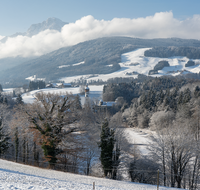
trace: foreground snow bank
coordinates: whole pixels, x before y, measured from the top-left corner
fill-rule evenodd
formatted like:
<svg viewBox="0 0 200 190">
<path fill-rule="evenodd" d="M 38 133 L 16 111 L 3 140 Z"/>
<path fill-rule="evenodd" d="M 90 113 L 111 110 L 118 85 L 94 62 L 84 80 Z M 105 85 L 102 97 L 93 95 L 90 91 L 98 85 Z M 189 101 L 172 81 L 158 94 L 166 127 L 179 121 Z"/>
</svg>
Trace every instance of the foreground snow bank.
<svg viewBox="0 0 200 190">
<path fill-rule="evenodd" d="M 152 190 L 156 189 L 156 186 L 141 184 L 128 182 L 118 181 L 93 177 L 90 177 L 61 172 L 52 170 L 44 169 L 39 168 L 20 164 L 3 160 L 0 160 L 0 189 L 20 189 L 25 190 L 29 189 L 40 190 L 46 189 L 45 190 L 88 190 L 93 189 L 93 182 L 95 182 L 95 190 L 148 190 Z M 168 190 L 173 188 L 160 187 L 159 190 Z"/>
</svg>

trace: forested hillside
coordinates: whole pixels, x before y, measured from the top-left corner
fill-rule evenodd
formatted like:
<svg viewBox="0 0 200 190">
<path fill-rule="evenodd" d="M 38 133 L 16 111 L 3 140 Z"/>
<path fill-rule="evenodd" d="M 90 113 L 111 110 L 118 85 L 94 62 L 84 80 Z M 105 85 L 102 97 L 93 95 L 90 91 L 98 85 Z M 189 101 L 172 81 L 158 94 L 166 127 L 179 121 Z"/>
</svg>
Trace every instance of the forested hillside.
<svg viewBox="0 0 200 190">
<path fill-rule="evenodd" d="M 156 50 L 160 50 L 160 52 L 165 52 L 165 48 L 169 46 L 173 46 L 177 48 L 170 49 L 170 53 L 166 55 L 169 56 L 175 55 L 174 51 L 176 51 L 178 46 L 186 50 L 179 56 L 187 56 L 188 53 L 190 53 L 190 58 L 198 58 L 198 47 L 200 47 L 200 42 L 197 40 L 189 40 L 173 38 L 167 39 L 141 39 L 126 37 L 107 37 L 84 42 L 78 44 L 70 47 L 66 47 L 55 51 L 32 60 L 26 61 L 23 59 L 16 58 L 18 66 L 14 66 L 15 59 L 10 59 L 9 62 L 10 64 L 9 69 L 0 72 L 0 79 L 2 82 L 9 82 L 14 85 L 18 82 L 24 83 L 25 79 L 26 78 L 36 74 L 40 78 L 46 78 L 47 81 L 52 80 L 57 80 L 62 77 L 67 77 L 76 75 L 93 74 L 104 74 L 111 73 L 120 69 L 119 63 L 121 62 L 121 54 L 132 51 L 138 48 L 149 47 L 165 47 L 162 49 L 157 48 Z M 85 62 L 83 64 L 74 65 L 81 62 Z M 22 61 L 22 64 L 19 64 L 20 60 Z M 4 62 L 7 60 L 3 60 Z"/>
<path fill-rule="evenodd" d="M 184 56 L 191 59 L 199 59 L 200 57 L 200 48 L 198 47 L 177 47 L 171 46 L 173 47 L 155 47 L 145 52 L 145 56 L 150 57 L 155 57 L 166 58 L 176 56 Z"/>
</svg>

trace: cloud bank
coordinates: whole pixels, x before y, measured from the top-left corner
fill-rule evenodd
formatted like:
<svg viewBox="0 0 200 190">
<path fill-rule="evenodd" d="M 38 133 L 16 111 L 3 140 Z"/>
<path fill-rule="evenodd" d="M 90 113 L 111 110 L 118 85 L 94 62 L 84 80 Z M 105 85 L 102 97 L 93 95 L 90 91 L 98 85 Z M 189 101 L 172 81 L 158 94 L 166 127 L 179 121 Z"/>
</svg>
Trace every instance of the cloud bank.
<svg viewBox="0 0 200 190">
<path fill-rule="evenodd" d="M 6 36 L 1 36 L 0 34 L 0 40 L 4 38 Z"/>
<path fill-rule="evenodd" d="M 175 19 L 172 12 L 161 12 L 159 13 L 155 13 L 155 15 L 142 18 L 131 19 L 127 18 L 115 18 L 111 20 L 107 21 L 103 20 L 96 20 L 93 16 L 89 15 L 82 18 L 74 23 L 71 23 L 64 26 L 60 32 L 53 30 L 46 30 L 38 34 L 31 37 L 23 36 L 19 36 L 12 38 L 8 38 L 5 43 L 0 43 L 0 58 L 21 56 L 24 57 L 35 56 L 39 56 L 60 48 L 67 46 L 74 45 L 81 42 L 94 39 L 96 38 L 114 36 L 126 36 L 138 38 L 144 38 L 148 39 L 157 38 L 168 38 L 173 37 L 189 39 L 200 39 L 200 15 L 194 15 L 193 17 L 182 20 Z"/>
</svg>

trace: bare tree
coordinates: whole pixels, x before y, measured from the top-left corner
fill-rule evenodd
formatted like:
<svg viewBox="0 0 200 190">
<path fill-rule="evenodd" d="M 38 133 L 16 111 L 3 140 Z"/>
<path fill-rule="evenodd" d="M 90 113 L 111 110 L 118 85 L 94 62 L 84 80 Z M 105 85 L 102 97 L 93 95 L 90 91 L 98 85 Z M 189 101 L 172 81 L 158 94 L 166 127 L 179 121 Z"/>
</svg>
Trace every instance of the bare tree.
<svg viewBox="0 0 200 190">
<path fill-rule="evenodd" d="M 194 148 L 193 137 L 192 135 L 186 126 L 182 126 L 181 128 L 176 125 L 171 126 L 173 127 L 169 127 L 160 131 L 158 136 L 154 139 L 154 143 L 150 146 L 152 150 L 154 155 L 160 162 L 162 166 L 163 176 L 164 185 L 166 185 L 166 176 L 170 174 L 170 179 L 169 179 L 172 187 L 178 186 L 176 187 L 181 188 L 183 178 L 186 172 L 187 165 L 188 167 L 190 163 L 190 162 L 194 156 Z"/>
<path fill-rule="evenodd" d="M 59 94 L 49 94 L 40 93 L 36 95 L 36 102 L 32 104 L 23 107 L 23 111 L 29 121 L 34 132 L 40 139 L 41 148 L 43 149 L 44 155 L 49 164 L 50 167 L 54 167 L 57 160 L 57 156 L 63 151 L 58 147 L 63 138 L 77 130 L 76 125 L 70 125 L 75 123 L 78 119 L 77 112 L 73 111 L 73 113 L 70 109 L 74 102 L 74 96 L 67 94 L 63 95 Z"/>
</svg>

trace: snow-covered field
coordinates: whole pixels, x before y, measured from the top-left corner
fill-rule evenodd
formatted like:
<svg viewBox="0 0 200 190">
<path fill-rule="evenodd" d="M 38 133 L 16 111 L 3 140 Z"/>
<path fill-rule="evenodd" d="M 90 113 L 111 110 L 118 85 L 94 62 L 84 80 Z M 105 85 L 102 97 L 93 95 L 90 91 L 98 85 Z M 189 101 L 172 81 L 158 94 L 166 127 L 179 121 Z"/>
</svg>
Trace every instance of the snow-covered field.
<svg viewBox="0 0 200 190">
<path fill-rule="evenodd" d="M 93 76 L 94 75 L 83 75 L 77 76 L 60 78 L 67 83 L 71 82 L 77 79 L 84 79 L 88 81 L 102 79 L 100 80 L 106 81 L 111 78 L 120 77 L 126 78 L 130 77 L 137 78 L 138 74 L 141 74 L 148 75 L 149 71 L 153 69 L 154 67 L 159 61 L 164 60 L 168 61 L 170 65 L 170 67 L 166 67 L 162 70 L 158 71 L 158 74 L 154 75 L 150 75 L 156 77 L 156 76 L 171 75 L 178 75 L 182 73 L 183 72 L 188 73 L 186 72 L 199 73 L 200 71 L 200 60 L 198 59 L 193 59 L 193 60 L 197 65 L 190 67 L 185 67 L 185 64 L 190 60 L 186 57 L 175 57 L 167 58 L 149 57 L 145 57 L 144 54 L 145 51 L 152 48 L 141 48 L 134 51 L 126 53 L 121 55 L 121 63 L 119 63 L 121 67 L 121 69 L 115 72 L 108 74 L 101 74 Z"/>
<path fill-rule="evenodd" d="M 20 164 L 3 160 L 0 159 L 0 189 L 5 190 L 17 189 L 26 190 L 30 189 L 35 190 L 93 190 L 93 182 L 95 182 L 95 190 L 149 190 L 153 190 L 157 189 L 157 186 L 128 182 L 111 180 L 102 178 L 90 177 L 68 173 L 34 167 Z M 175 188 L 160 187 L 159 190 L 170 190 L 174 189 L 179 190 Z"/>
<path fill-rule="evenodd" d="M 67 92 L 70 93 L 75 94 L 73 95 L 79 94 L 79 87 L 73 87 L 69 88 L 48 88 L 36 90 L 26 93 L 22 94 L 22 96 L 24 103 L 33 103 L 35 100 L 35 94 L 40 92 L 49 93 L 63 93 L 63 94 Z M 89 97 L 92 99 L 101 99 L 103 90 L 103 85 L 95 86 L 91 86 L 93 85 L 89 86 L 90 90 Z M 84 103 L 84 96 L 85 95 L 81 96 L 81 101 L 83 105 Z"/>
</svg>

